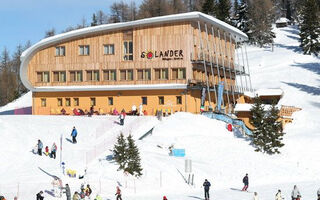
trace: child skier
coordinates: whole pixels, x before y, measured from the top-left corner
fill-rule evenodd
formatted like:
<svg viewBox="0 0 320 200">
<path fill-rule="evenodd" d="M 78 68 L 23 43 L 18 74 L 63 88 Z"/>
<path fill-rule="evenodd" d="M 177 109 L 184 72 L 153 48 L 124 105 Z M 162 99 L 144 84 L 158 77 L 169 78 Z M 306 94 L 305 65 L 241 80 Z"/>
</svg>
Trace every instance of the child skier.
<svg viewBox="0 0 320 200">
<path fill-rule="evenodd" d="M 47 157 L 49 154 L 49 149 L 47 145 L 45 148 L 45 151 L 44 153 Z"/>
<path fill-rule="evenodd" d="M 124 108 L 121 112 L 119 117 L 120 121 L 120 125 L 123 126 L 124 125 L 124 121 L 126 114 Z"/>
<path fill-rule="evenodd" d="M 55 160 L 56 156 L 57 147 L 55 143 L 54 142 L 51 148 L 51 153 L 50 154 L 51 158 L 54 158 Z"/>
<path fill-rule="evenodd" d="M 248 175 L 247 173 L 243 179 L 244 186 L 242 190 L 243 191 L 247 191 L 247 190 L 249 183 Z"/>
<path fill-rule="evenodd" d="M 118 186 L 116 187 L 117 191 L 115 195 L 116 195 L 116 200 L 122 200 L 121 195 L 121 191 L 119 187 Z"/>
</svg>

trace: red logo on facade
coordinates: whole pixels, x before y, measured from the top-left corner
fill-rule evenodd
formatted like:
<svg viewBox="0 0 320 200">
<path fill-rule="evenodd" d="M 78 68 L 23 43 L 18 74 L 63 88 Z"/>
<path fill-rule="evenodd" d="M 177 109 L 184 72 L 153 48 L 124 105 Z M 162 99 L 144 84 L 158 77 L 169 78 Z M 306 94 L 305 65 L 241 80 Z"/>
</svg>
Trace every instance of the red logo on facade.
<svg viewBox="0 0 320 200">
<path fill-rule="evenodd" d="M 154 55 L 153 56 L 153 52 L 149 51 L 147 54 L 147 59 L 152 59 Z"/>
</svg>

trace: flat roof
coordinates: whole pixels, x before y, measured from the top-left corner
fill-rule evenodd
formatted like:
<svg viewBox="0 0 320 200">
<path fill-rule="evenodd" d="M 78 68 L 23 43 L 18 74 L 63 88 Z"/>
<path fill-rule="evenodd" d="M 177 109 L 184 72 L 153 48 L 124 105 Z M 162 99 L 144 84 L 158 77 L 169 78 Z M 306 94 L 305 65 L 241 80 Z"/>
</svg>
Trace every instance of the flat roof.
<svg viewBox="0 0 320 200">
<path fill-rule="evenodd" d="M 33 87 L 29 81 L 27 75 L 27 70 L 29 62 L 35 53 L 41 50 L 59 43 L 74 39 L 84 35 L 88 35 L 100 33 L 107 31 L 120 30 L 137 27 L 141 27 L 149 25 L 153 25 L 169 23 L 175 22 L 190 21 L 195 21 L 199 20 L 231 33 L 231 36 L 237 41 L 246 41 L 249 37 L 238 29 L 228 24 L 209 15 L 199 12 L 189 12 L 185 13 L 149 18 L 133 21 L 118 23 L 107 24 L 91 27 L 84 28 L 60 34 L 50 37 L 43 39 L 26 50 L 22 54 L 20 58 L 21 59 L 20 74 L 21 79 L 26 88 L 33 91 L 38 91 L 38 89 Z"/>
</svg>

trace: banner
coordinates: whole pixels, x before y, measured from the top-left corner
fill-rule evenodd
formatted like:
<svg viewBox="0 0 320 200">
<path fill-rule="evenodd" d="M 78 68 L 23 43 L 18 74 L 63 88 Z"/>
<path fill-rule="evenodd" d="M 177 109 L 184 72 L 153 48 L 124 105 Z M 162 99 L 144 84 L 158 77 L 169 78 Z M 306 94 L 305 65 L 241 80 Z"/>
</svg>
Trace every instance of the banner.
<svg viewBox="0 0 320 200">
<path fill-rule="evenodd" d="M 219 81 L 218 88 L 218 105 L 217 105 L 219 113 L 221 110 L 221 106 L 223 98 L 224 84 L 224 83 L 222 80 L 220 83 Z"/>
<path fill-rule="evenodd" d="M 204 111 L 204 107 L 206 95 L 206 89 L 207 88 L 203 87 L 201 93 L 201 104 L 200 111 L 203 112 Z"/>
</svg>

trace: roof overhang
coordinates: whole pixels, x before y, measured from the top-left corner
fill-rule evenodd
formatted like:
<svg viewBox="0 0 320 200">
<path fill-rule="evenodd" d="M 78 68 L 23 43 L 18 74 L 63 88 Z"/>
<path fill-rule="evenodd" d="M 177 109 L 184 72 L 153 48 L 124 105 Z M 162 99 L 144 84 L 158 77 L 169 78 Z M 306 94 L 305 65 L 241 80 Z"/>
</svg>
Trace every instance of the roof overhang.
<svg viewBox="0 0 320 200">
<path fill-rule="evenodd" d="M 21 56 L 20 76 L 21 80 L 25 87 L 32 91 L 36 91 L 40 89 L 34 88 L 28 79 L 27 73 L 28 69 L 28 65 L 31 59 L 37 52 L 54 45 L 78 38 L 85 35 L 88 36 L 105 32 L 119 30 L 130 29 L 136 27 L 140 27 L 150 25 L 164 24 L 168 23 L 186 21 L 203 21 L 225 31 L 229 32 L 232 37 L 238 42 L 240 41 L 244 41 L 248 39 L 247 35 L 236 28 L 226 23 L 211 16 L 204 14 L 200 12 L 191 12 L 185 13 L 149 18 L 133 21 L 121 23 L 108 24 L 85 28 L 72 31 L 65 33 L 60 34 L 47 38 L 43 39 L 23 52 Z"/>
</svg>

